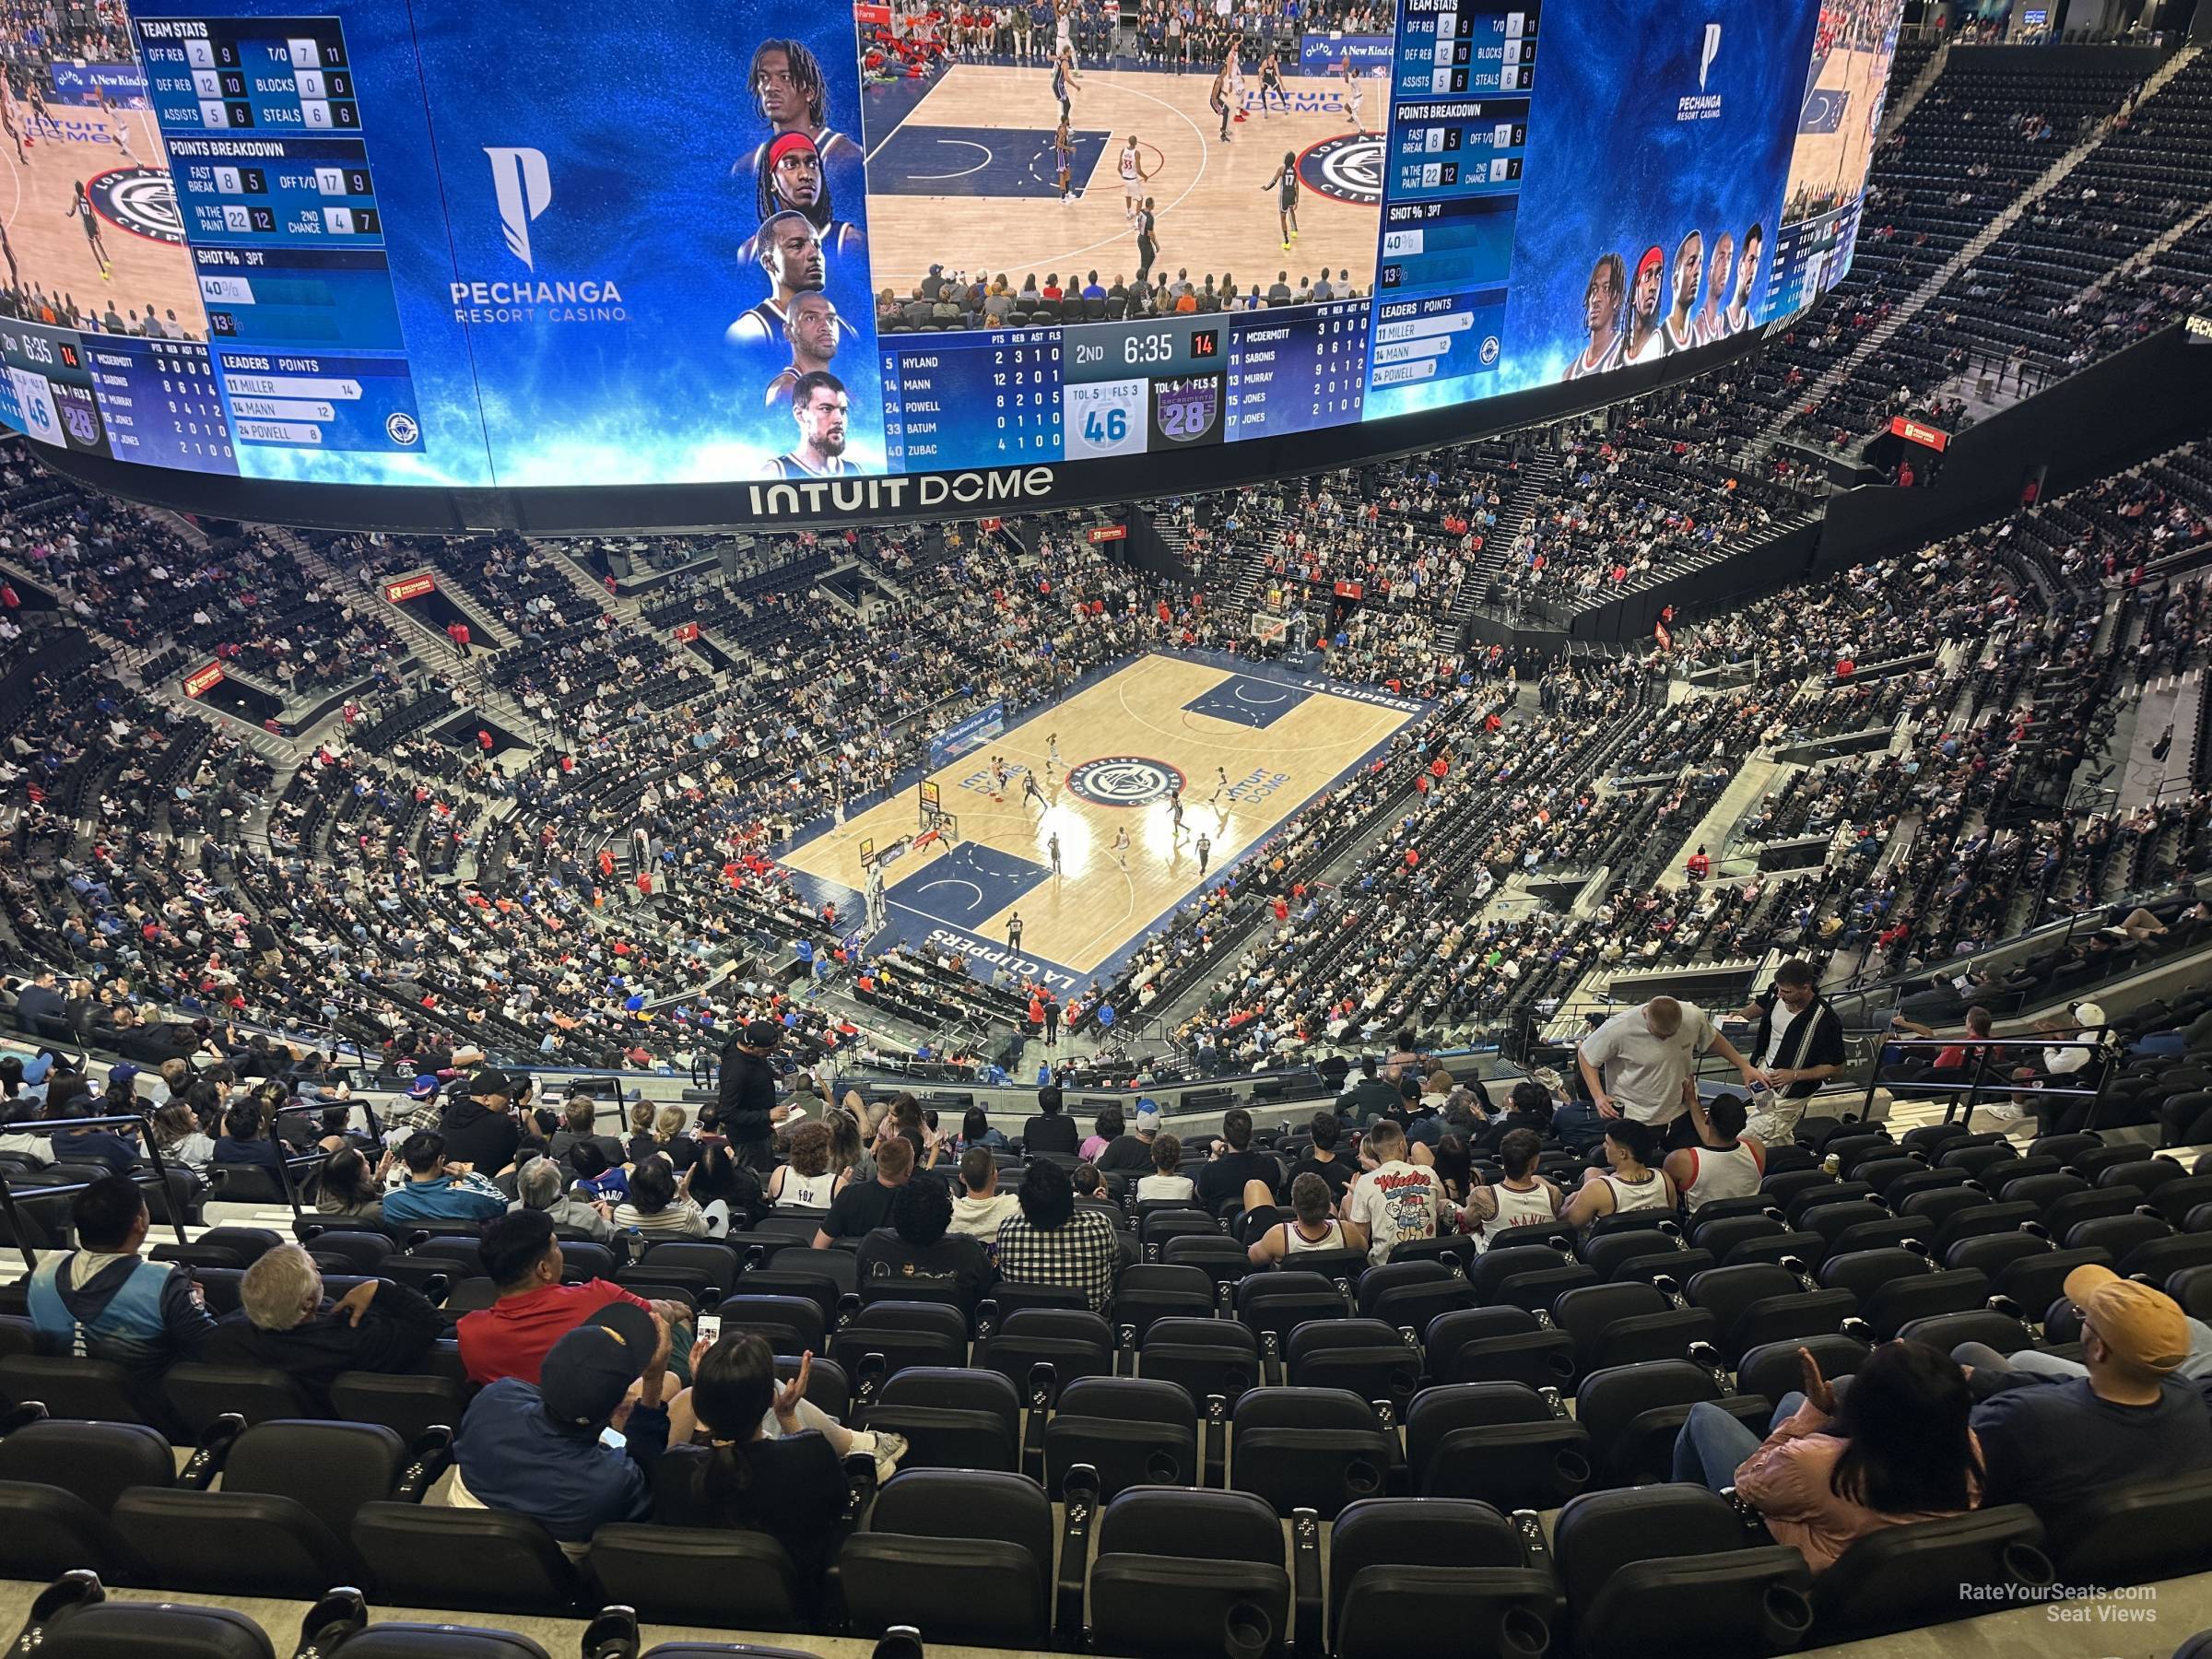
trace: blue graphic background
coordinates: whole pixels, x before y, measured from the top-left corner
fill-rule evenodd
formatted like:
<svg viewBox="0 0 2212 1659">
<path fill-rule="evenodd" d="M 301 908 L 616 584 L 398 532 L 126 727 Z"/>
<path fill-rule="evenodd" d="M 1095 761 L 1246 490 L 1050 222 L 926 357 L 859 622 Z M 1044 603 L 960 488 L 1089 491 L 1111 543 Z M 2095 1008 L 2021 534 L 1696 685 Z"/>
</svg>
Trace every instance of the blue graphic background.
<svg viewBox="0 0 2212 1659">
<path fill-rule="evenodd" d="M 1618 253 L 1631 276 L 1645 247 L 1659 244 L 1668 254 L 1670 307 L 1672 252 L 1690 229 L 1703 230 L 1709 257 L 1716 233 L 1764 223 L 1766 253 L 1771 255 L 1817 16 L 1817 0 L 1715 0 L 1695 6 L 1654 6 L 1648 0 L 1556 0 L 1542 10 L 1542 50 L 1515 239 L 1499 393 L 1557 382 L 1587 338 L 1583 300 L 1592 265 L 1605 251 Z M 1723 100 L 1717 119 L 1677 121 L 1679 100 L 1699 94 L 1699 57 L 1708 22 L 1720 24 L 1723 35 L 1703 91 Z M 1752 314 L 1768 280 L 1763 267 Z"/>
</svg>

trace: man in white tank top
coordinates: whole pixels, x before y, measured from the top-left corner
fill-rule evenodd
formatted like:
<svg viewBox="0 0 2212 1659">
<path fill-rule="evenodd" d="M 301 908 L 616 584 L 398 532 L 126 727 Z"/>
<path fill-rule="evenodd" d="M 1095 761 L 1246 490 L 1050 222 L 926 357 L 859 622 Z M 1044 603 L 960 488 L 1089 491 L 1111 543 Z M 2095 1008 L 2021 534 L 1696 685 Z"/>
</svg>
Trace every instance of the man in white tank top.
<svg viewBox="0 0 2212 1659">
<path fill-rule="evenodd" d="M 1301 1174 L 1292 1182 L 1289 1196 L 1296 1219 L 1277 1224 L 1248 1247 L 1248 1258 L 1257 1266 L 1284 1262 L 1287 1258 L 1319 1251 L 1348 1248 L 1365 1250 L 1369 1238 L 1359 1226 L 1332 1217 L 1330 1184 L 1321 1176 L 1311 1171 Z"/>
<path fill-rule="evenodd" d="M 1634 1119 L 1626 1117 L 1607 1121 L 1604 1145 L 1608 1169 L 1589 1171 L 1582 1186 L 1566 1201 L 1561 1218 L 1580 1229 L 1607 1216 L 1646 1209 L 1671 1210 L 1677 1206 L 1674 1187 L 1664 1171 L 1651 1166 L 1656 1151 L 1656 1137 L 1651 1127 Z"/>
<path fill-rule="evenodd" d="M 1542 1151 L 1542 1141 L 1532 1130 L 1519 1129 L 1509 1132 L 1500 1143 L 1499 1155 L 1506 1174 L 1499 1183 L 1475 1187 L 1462 1211 L 1462 1223 L 1477 1236 L 1479 1249 L 1492 1247 L 1514 1228 L 1551 1223 L 1557 1219 L 1563 1200 L 1558 1187 L 1535 1172 Z"/>
<path fill-rule="evenodd" d="M 1707 1106 L 1692 1099 L 1691 1117 L 1699 1132 L 1700 1146 L 1672 1152 L 1662 1166 L 1682 1196 L 1685 1207 L 1692 1216 L 1704 1205 L 1718 1199 L 1748 1196 L 1758 1193 L 1763 1177 L 1766 1148 L 1758 1137 L 1744 1133 L 1747 1116 L 1746 1103 L 1738 1095 L 1721 1095 Z"/>
<path fill-rule="evenodd" d="M 1133 222 L 1137 213 L 1142 208 L 1144 195 L 1143 185 L 1148 175 L 1143 166 L 1139 144 L 1135 135 L 1131 134 L 1119 155 L 1119 171 L 1124 192 L 1124 217 Z"/>
</svg>

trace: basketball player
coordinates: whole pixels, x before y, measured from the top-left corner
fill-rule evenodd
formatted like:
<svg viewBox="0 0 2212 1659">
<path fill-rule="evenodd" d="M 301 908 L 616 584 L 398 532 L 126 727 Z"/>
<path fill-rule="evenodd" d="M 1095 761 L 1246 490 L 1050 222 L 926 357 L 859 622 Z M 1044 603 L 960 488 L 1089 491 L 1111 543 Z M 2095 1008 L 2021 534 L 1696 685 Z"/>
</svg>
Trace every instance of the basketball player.
<svg viewBox="0 0 2212 1659">
<path fill-rule="evenodd" d="M 733 177 L 757 177 L 770 168 L 769 149 L 775 137 L 788 132 L 803 132 L 812 138 L 824 164 L 861 166 L 865 159 L 860 145 L 827 126 L 827 82 L 818 60 L 801 41 L 772 38 L 760 43 L 753 54 L 747 83 L 761 113 L 771 128 L 771 137 L 732 166 Z"/>
<path fill-rule="evenodd" d="M 112 268 L 101 237 L 100 225 L 84 182 L 80 180 L 76 182 L 71 202 L 65 209 L 64 218 L 76 217 L 81 223 L 90 250 L 97 263 L 101 281 L 112 281 Z"/>
<path fill-rule="evenodd" d="M 1008 776 L 1008 770 L 1002 757 L 994 755 L 991 759 L 989 768 L 993 782 L 993 799 L 1002 804 Z"/>
<path fill-rule="evenodd" d="M 1223 795 L 1229 793 L 1230 786 L 1224 768 L 1217 767 L 1217 787 L 1209 797 L 1208 805 L 1217 805 Z"/>
<path fill-rule="evenodd" d="M 1260 92 L 1261 107 L 1264 118 L 1271 114 L 1270 95 L 1282 105 L 1283 112 L 1289 113 L 1290 107 L 1282 84 L 1280 65 L 1277 52 L 1271 46 L 1259 64 Z"/>
<path fill-rule="evenodd" d="M 1750 303 L 1763 246 L 1763 225 L 1756 222 L 1745 232 L 1735 275 L 1735 291 L 1724 313 L 1727 330 L 1731 334 L 1740 332 L 1751 324 Z"/>
<path fill-rule="evenodd" d="M 1140 185 L 1150 176 L 1143 167 L 1139 144 L 1135 135 L 1129 135 L 1119 159 L 1119 171 L 1124 185 L 1125 219 L 1134 224 L 1144 205 L 1144 195 Z"/>
<path fill-rule="evenodd" d="M 793 389 L 792 406 L 800 439 L 794 450 L 769 462 L 774 475 L 788 479 L 841 475 L 855 469 L 845 454 L 849 405 L 847 391 L 836 377 L 819 370 L 801 376 Z"/>
<path fill-rule="evenodd" d="M 1055 24 L 1055 53 L 1072 65 L 1074 60 L 1071 34 L 1070 0 L 1053 0 Z"/>
<path fill-rule="evenodd" d="M 811 222 L 801 212 L 786 211 L 774 215 L 759 228 L 756 261 L 771 283 L 770 296 L 742 314 L 725 330 L 725 339 L 733 345 L 752 346 L 776 344 L 785 338 L 784 324 L 792 300 L 801 292 L 816 292 L 825 288 L 825 270 L 820 243 Z"/>
<path fill-rule="evenodd" d="M 1040 807 L 1041 814 L 1049 810 L 1049 805 L 1038 784 L 1034 772 L 1025 768 L 1023 772 L 1024 782 L 1024 803 L 1025 811 L 1030 801 L 1033 799 Z"/>
<path fill-rule="evenodd" d="M 1074 54 L 1064 40 L 1055 61 L 1051 82 L 1052 94 L 1059 102 L 1061 112 L 1061 125 L 1065 129 L 1072 116 L 1071 87 L 1079 87 L 1081 82 L 1074 68 Z M 1065 18 L 1062 18 L 1062 29 L 1065 29 Z"/>
<path fill-rule="evenodd" d="M 1129 869 L 1128 854 L 1131 844 L 1131 840 L 1127 827 L 1124 825 L 1118 828 L 1111 849 L 1120 867 L 1125 872 Z"/>
<path fill-rule="evenodd" d="M 1692 314 L 1703 277 L 1703 240 L 1700 232 L 1692 229 L 1679 242 L 1673 267 L 1673 303 L 1663 328 L 1666 354 L 1670 356 L 1694 347 L 1698 342 Z"/>
<path fill-rule="evenodd" d="M 1364 136 L 1366 131 L 1363 119 L 1364 79 L 1347 56 L 1343 68 L 1343 101 L 1357 135 Z"/>
<path fill-rule="evenodd" d="M 1701 345 L 1713 343 L 1726 337 L 1730 332 L 1724 317 L 1724 305 L 1730 295 L 1735 241 L 1732 233 L 1723 230 L 1715 240 L 1708 272 L 1703 304 L 1696 315 L 1695 325 L 1698 343 Z"/>
<path fill-rule="evenodd" d="M 1178 840 L 1184 834 L 1182 824 L 1184 810 L 1179 789 L 1171 789 L 1169 799 L 1170 811 L 1173 839 Z"/>
<path fill-rule="evenodd" d="M 1572 381 L 1618 368 L 1622 360 L 1623 340 L 1619 331 L 1621 305 L 1626 286 L 1624 263 L 1618 253 L 1608 252 L 1600 256 L 1594 266 L 1585 289 L 1585 324 L 1590 335 L 1588 344 L 1569 366 L 1563 379 Z"/>
<path fill-rule="evenodd" d="M 28 166 L 28 161 L 25 147 L 15 119 L 12 100 L 0 100 L 0 131 L 4 131 L 13 146 L 19 166 Z"/>
<path fill-rule="evenodd" d="M 113 99 L 104 85 L 95 88 L 98 106 L 105 117 L 119 152 L 125 160 L 135 164 L 136 159 L 132 149 L 130 127 L 121 107 Z"/>
<path fill-rule="evenodd" d="M 1147 281 L 1158 253 L 1156 238 L 1157 218 L 1153 198 L 1147 196 L 1134 218 L 1138 257 L 1136 279 L 1140 284 Z"/>
<path fill-rule="evenodd" d="M 20 285 L 17 260 L 6 234 L 5 223 L 0 221 L 0 258 L 4 256 L 8 269 L 10 288 L 19 288 Z"/>
<path fill-rule="evenodd" d="M 1298 234 L 1296 211 L 1300 186 L 1295 152 L 1286 152 L 1277 172 L 1261 187 L 1263 191 L 1275 190 L 1278 195 L 1278 228 L 1282 236 L 1282 248 L 1288 252 Z"/>
<path fill-rule="evenodd" d="M 1648 248 L 1640 259 L 1630 294 L 1630 324 L 1619 359 L 1622 364 L 1632 365 L 1660 361 L 1666 352 L 1659 317 L 1665 259 L 1663 250 L 1655 245 Z"/>
<path fill-rule="evenodd" d="M 1060 768 L 1063 764 L 1061 753 L 1058 748 L 1056 733 L 1048 734 L 1048 771 Z"/>
<path fill-rule="evenodd" d="M 1051 870 L 1054 876 L 1063 875 L 1061 841 L 1055 831 L 1048 839 L 1048 848 Z"/>
<path fill-rule="evenodd" d="M 1218 70 L 1209 93 L 1209 105 L 1219 116 L 1218 140 L 1224 143 L 1232 142 L 1229 130 L 1231 115 L 1230 86 L 1234 60 L 1233 53 Z"/>
<path fill-rule="evenodd" d="M 756 206 L 763 222 L 781 212 L 797 211 L 813 225 L 825 255 L 852 256 L 863 252 L 864 239 L 859 228 L 835 217 L 818 150 L 812 137 L 801 132 L 782 134 L 770 142 L 767 168 L 757 182 Z M 758 256 L 758 234 L 739 250 L 739 260 L 747 263 Z"/>
<path fill-rule="evenodd" d="M 798 379 L 806 373 L 830 371 L 840 342 L 841 324 L 833 305 L 823 292 L 803 292 L 792 299 L 782 329 L 792 351 L 792 362 L 770 382 L 764 401 L 771 406 L 787 404 Z"/>
<path fill-rule="evenodd" d="M 1241 34 L 1232 37 L 1228 56 L 1229 79 L 1227 90 L 1228 100 L 1233 110 L 1233 121 L 1241 124 L 1249 119 L 1241 102 L 1245 85 L 1241 60 Z"/>
<path fill-rule="evenodd" d="M 1055 175 L 1061 201 L 1065 202 L 1071 199 L 1071 185 L 1074 159 L 1074 147 L 1067 118 L 1065 113 L 1054 134 L 1053 146 Z"/>
</svg>

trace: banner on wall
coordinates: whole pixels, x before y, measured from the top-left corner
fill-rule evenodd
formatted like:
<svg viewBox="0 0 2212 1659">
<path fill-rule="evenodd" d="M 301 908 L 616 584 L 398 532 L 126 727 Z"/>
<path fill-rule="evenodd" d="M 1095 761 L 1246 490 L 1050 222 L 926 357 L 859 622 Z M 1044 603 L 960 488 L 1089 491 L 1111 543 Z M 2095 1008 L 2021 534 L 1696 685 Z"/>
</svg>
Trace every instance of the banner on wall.
<svg viewBox="0 0 2212 1659">
<path fill-rule="evenodd" d="M 1362 71 L 1387 67 L 1393 59 L 1394 44 L 1392 35 L 1309 34 L 1300 36 L 1300 73 L 1311 76 L 1327 75 L 1348 61 L 1352 67 Z"/>
<path fill-rule="evenodd" d="M 930 746 L 930 766 L 934 769 L 978 747 L 1001 735 L 1005 728 L 1005 708 L 1003 700 L 994 700 L 952 725 L 932 739 Z"/>
<path fill-rule="evenodd" d="M 383 594 L 390 603 L 398 604 L 433 592 L 436 587 L 435 578 L 426 572 L 386 583 Z"/>
<path fill-rule="evenodd" d="M 103 91 L 117 103 L 135 109 L 145 109 L 147 88 L 145 75 L 136 65 L 58 62 L 49 66 L 56 101 L 83 105 L 98 105 Z"/>
<path fill-rule="evenodd" d="M 182 689 L 186 696 L 197 699 L 222 681 L 226 677 L 219 664 L 210 664 L 184 677 L 182 681 Z"/>
</svg>

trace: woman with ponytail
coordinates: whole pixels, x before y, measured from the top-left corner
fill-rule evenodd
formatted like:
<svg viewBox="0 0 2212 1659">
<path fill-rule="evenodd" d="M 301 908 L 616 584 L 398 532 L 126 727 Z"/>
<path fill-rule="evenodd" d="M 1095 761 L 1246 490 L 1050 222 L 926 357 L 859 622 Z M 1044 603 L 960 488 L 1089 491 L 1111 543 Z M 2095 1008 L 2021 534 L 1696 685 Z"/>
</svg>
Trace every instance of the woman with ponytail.
<svg viewBox="0 0 2212 1659">
<path fill-rule="evenodd" d="M 780 1540 L 794 1563 L 803 1594 L 810 1603 L 818 1591 L 848 1494 L 841 1459 L 855 1437 L 804 1400 L 812 1361 L 809 1353 L 790 1382 L 779 1382 L 771 1346 L 757 1333 L 743 1330 L 694 1348 L 691 1386 L 672 1406 L 671 1443 L 655 1472 L 655 1519 L 667 1525 L 757 1529 Z"/>
</svg>

